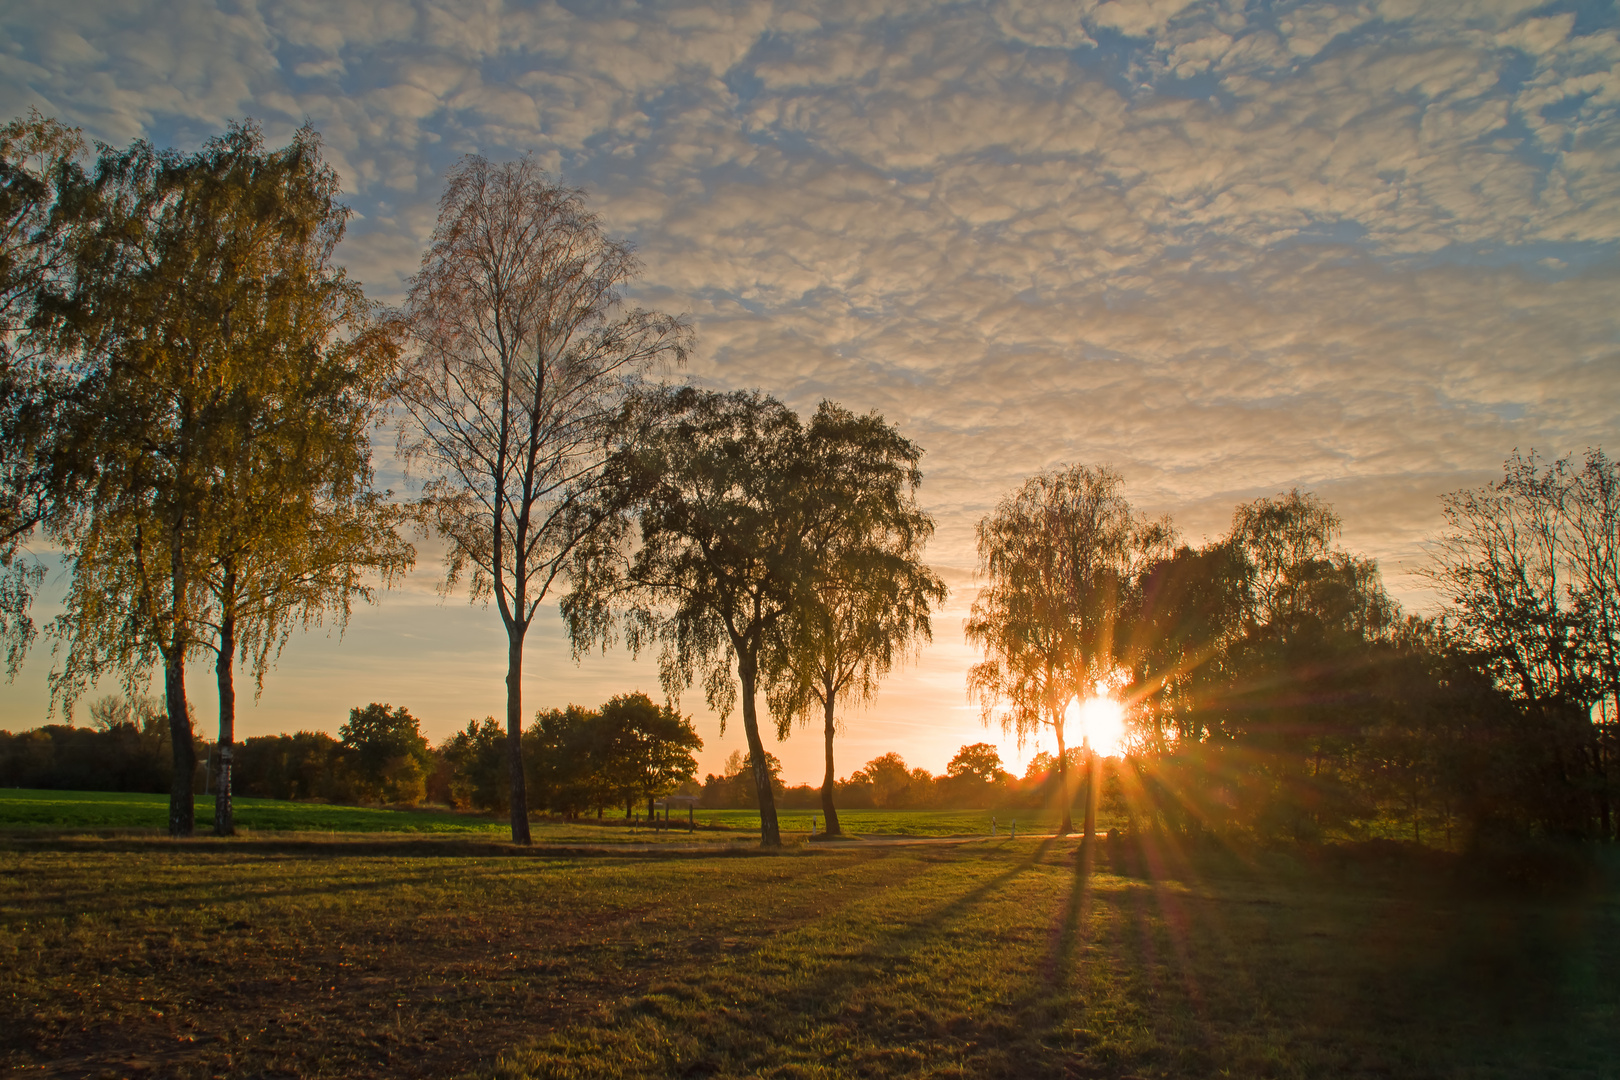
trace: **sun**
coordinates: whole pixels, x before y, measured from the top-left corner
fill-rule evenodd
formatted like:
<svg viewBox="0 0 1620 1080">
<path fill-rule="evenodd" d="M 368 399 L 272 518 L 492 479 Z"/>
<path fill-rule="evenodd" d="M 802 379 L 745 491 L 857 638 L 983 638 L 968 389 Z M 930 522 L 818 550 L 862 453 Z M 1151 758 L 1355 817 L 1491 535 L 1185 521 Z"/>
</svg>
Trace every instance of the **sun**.
<svg viewBox="0 0 1620 1080">
<path fill-rule="evenodd" d="M 1066 709 L 1066 717 L 1075 729 L 1076 741 L 1085 740 L 1103 757 L 1121 756 L 1125 748 L 1126 734 L 1123 703 L 1108 696 L 1094 696 L 1081 701 L 1075 698 Z"/>
</svg>

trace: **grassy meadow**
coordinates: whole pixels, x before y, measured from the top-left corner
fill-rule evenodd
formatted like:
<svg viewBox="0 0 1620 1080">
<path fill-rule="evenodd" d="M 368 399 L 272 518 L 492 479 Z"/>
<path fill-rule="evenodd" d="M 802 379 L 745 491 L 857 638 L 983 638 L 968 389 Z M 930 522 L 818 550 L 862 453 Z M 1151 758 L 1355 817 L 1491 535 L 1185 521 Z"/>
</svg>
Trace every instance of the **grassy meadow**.
<svg viewBox="0 0 1620 1080">
<path fill-rule="evenodd" d="M 505 817 L 457 812 L 443 808 L 393 808 L 345 806 L 266 799 L 237 798 L 234 802 L 236 823 L 243 833 L 392 833 L 506 836 L 510 829 Z M 167 832 L 167 794 L 59 791 L 0 788 L 0 834 L 40 832 Z M 1026 833 L 1055 831 L 1059 816 L 1048 811 L 840 810 L 842 830 L 855 837 L 943 837 L 989 835 L 994 817 L 997 833 L 1004 836 L 1012 825 Z M 538 843 L 611 843 L 657 839 L 680 840 L 685 833 L 685 811 L 672 811 L 671 832 L 655 834 L 643 824 L 627 827 L 621 812 L 607 812 L 602 819 L 584 818 L 574 822 L 536 816 L 531 827 Z M 758 833 L 757 810 L 697 810 L 694 816 L 699 832 L 694 839 L 736 841 Z M 819 831 L 825 827 L 819 811 L 779 811 L 779 824 L 784 835 L 809 837 L 813 817 Z M 198 796 L 195 812 L 200 832 L 212 827 L 213 797 Z"/>
<path fill-rule="evenodd" d="M 1620 897 L 1612 864 L 1604 886 L 1565 899 L 1462 898 L 1443 859 L 1403 850 L 1237 851 L 1148 840 L 1084 852 L 1074 839 L 973 840 L 946 845 L 808 844 L 795 836 L 780 855 L 736 845 L 522 853 L 479 835 L 293 841 L 263 834 L 223 841 L 14 832 L 0 841 L 0 1073 L 55 1076 L 564 1077 L 764 1076 L 1231 1077 L 1614 1077 L 1620 1059 Z"/>
</svg>

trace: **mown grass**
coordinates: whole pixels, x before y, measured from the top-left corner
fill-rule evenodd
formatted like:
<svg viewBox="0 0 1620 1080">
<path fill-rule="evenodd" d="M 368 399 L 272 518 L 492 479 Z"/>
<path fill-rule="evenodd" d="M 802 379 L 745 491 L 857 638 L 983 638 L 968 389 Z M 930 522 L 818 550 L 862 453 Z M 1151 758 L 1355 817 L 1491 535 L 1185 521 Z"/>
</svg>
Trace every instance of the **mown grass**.
<svg viewBox="0 0 1620 1080">
<path fill-rule="evenodd" d="M 233 803 L 237 827 L 247 832 L 300 832 L 454 834 L 504 835 L 509 827 L 504 816 L 460 813 L 443 808 L 398 808 L 338 806 L 319 803 L 239 798 Z M 51 831 L 166 830 L 168 797 L 161 794 L 0 789 L 0 831 Z M 840 810 L 843 831 L 853 836 L 960 836 L 989 834 L 994 818 L 997 834 L 1004 835 L 1014 826 L 1025 833 L 1054 831 L 1059 821 L 1055 813 L 1032 811 L 904 811 Z M 620 812 L 607 812 L 600 821 L 593 818 L 570 821 L 537 815 L 532 823 L 536 841 L 557 843 L 644 841 L 652 834 L 644 825 L 628 828 Z M 706 831 L 758 832 L 757 810 L 697 810 L 694 823 Z M 825 822 L 817 811 L 784 810 L 779 813 L 780 828 L 790 836 L 809 836 L 813 818 L 824 832 Z M 212 828 L 213 797 L 201 794 L 195 802 L 199 831 Z M 672 813 L 671 832 L 659 838 L 679 839 L 687 821 L 683 810 Z"/>
<path fill-rule="evenodd" d="M 1604 1077 L 1620 1072 L 1620 903 L 1611 877 L 1607 887 L 1566 900 L 1469 899 L 1457 894 L 1443 865 L 1180 848 L 1165 840 L 1082 856 L 1073 840 L 976 841 L 944 847 L 795 844 L 779 856 L 715 847 L 562 856 L 519 853 L 485 838 L 444 836 L 402 841 L 16 839 L 0 845 L 0 1067 L 32 1075 L 628 1077 L 681 1076 L 1267 1076 Z"/>
</svg>

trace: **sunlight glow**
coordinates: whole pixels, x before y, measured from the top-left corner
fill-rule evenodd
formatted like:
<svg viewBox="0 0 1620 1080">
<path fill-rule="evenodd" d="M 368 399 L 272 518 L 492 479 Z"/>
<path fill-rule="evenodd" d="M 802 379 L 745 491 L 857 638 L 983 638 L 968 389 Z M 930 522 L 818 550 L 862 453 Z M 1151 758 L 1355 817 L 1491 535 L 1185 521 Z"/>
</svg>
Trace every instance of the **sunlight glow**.
<svg viewBox="0 0 1620 1080">
<path fill-rule="evenodd" d="M 1123 704 L 1116 699 L 1106 696 L 1094 696 L 1082 701 L 1072 701 L 1067 711 L 1068 719 L 1076 726 L 1076 733 L 1103 757 L 1119 756 L 1124 752 L 1126 739 Z"/>
</svg>

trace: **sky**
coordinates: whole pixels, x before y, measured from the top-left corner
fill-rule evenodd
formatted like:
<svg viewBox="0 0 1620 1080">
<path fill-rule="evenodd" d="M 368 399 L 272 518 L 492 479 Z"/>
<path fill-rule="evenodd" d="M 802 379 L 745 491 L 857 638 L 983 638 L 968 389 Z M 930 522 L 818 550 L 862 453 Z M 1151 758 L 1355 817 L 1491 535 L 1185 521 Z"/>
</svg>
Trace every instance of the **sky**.
<svg viewBox="0 0 1620 1080">
<path fill-rule="evenodd" d="M 963 678 L 975 656 L 960 630 L 975 589 L 974 524 L 1029 475 L 1073 461 L 1114 466 L 1141 510 L 1171 514 L 1190 543 L 1222 534 L 1237 503 L 1295 488 L 1316 491 L 1343 515 L 1345 547 L 1380 560 L 1388 589 L 1414 611 L 1434 606 L 1414 572 L 1441 523 L 1439 494 L 1488 482 L 1514 448 L 1554 455 L 1620 445 L 1620 14 L 1613 3 L 1382 0 L 1351 4 L 1055 0 L 960 3 L 409 3 L 14 0 L 0 8 L 0 118 L 37 109 L 111 144 L 142 138 L 188 150 L 247 116 L 278 146 L 307 118 L 321 133 L 355 216 L 338 256 L 375 299 L 397 303 L 432 230 L 444 171 L 467 152 L 502 161 L 529 152 L 564 183 L 582 187 L 611 235 L 634 242 L 643 264 L 634 301 L 691 317 L 700 344 L 684 376 L 711 388 L 761 387 L 806 414 L 824 397 L 881 415 L 927 450 L 920 500 L 939 525 L 927 556 L 954 591 L 934 621 L 934 641 L 849 719 L 838 744 L 840 774 L 889 749 L 937 774 L 962 743 L 996 741 L 1016 772 L 1037 748 L 984 728 Z M 504 707 L 504 635 L 496 612 L 437 594 L 439 548 L 426 541 L 414 575 L 335 635 L 327 627 L 292 641 L 255 702 L 243 695 L 237 736 L 340 726 L 351 707 L 375 700 L 408 707 L 434 739 Z M 575 660 L 555 618 L 530 632 L 525 709 L 658 689 L 655 665 L 617 652 Z M 0 727 L 21 730 L 46 720 L 49 641 L 0 692 Z M 703 772 L 743 745 L 736 717 L 723 735 L 696 690 L 681 698 L 704 738 Z M 790 783 L 820 781 L 819 733 L 800 728 L 774 750 Z M 412 490 L 382 441 L 378 477 L 405 498 Z M 191 680 L 202 727 L 211 727 L 209 671 Z M 55 575 L 35 615 L 47 619 L 63 587 Z"/>
</svg>

